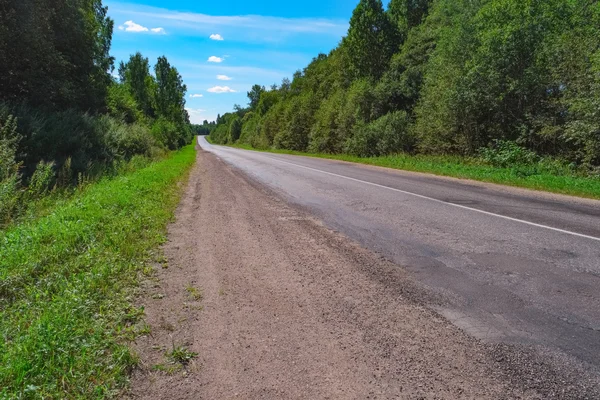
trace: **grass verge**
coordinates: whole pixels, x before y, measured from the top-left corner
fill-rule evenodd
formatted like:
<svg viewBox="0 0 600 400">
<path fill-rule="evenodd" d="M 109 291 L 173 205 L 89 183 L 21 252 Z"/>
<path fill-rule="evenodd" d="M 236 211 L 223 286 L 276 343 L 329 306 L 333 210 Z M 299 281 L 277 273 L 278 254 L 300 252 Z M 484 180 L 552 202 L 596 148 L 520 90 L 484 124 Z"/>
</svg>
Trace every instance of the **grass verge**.
<svg viewBox="0 0 600 400">
<path fill-rule="evenodd" d="M 474 180 L 549 192 L 596 199 L 600 199 L 600 178 L 551 173 L 535 166 L 517 166 L 510 168 L 499 168 L 484 164 L 481 160 L 454 156 L 407 155 L 403 154 L 368 158 L 342 154 L 307 153 L 287 150 L 273 149 L 256 149 L 251 146 L 243 144 L 230 144 L 226 146 L 249 150 L 324 158 L 384 167 L 408 171 L 429 173 L 437 175 Z"/>
<path fill-rule="evenodd" d="M 91 185 L 41 218 L 13 226 L 0 233 L 0 357 L 0 399 L 27 398 L 85 399 L 115 396 L 127 379 L 127 371 L 137 362 L 127 346 L 127 341 L 135 337 L 137 331 L 144 332 L 147 328 L 141 319 L 143 311 L 132 304 L 138 277 L 155 248 L 165 240 L 166 225 L 171 220 L 181 192 L 179 183 L 187 174 L 195 160 L 194 146 L 189 146 L 167 158 L 136 171 Z"/>
</svg>

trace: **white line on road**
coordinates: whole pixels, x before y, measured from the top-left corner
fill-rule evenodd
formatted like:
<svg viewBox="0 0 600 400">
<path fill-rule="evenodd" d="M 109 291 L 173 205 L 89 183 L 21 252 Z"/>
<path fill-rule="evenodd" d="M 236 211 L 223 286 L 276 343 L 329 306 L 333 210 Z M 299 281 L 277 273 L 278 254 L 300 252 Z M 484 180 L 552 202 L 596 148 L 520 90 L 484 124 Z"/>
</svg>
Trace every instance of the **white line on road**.
<svg viewBox="0 0 600 400">
<path fill-rule="evenodd" d="M 597 241 L 600 241 L 600 238 L 574 232 L 536 223 L 486 211 L 453 203 L 406 191 L 383 185 L 325 171 L 285 161 L 264 155 L 263 153 L 255 152 L 257 154 L 266 158 L 282 163 L 291 165 L 308 170 L 325 174 L 377 187 L 394 191 L 443 204 L 449 205 L 459 208 L 476 212 L 487 215 L 525 224 L 558 232 Z"/>
</svg>

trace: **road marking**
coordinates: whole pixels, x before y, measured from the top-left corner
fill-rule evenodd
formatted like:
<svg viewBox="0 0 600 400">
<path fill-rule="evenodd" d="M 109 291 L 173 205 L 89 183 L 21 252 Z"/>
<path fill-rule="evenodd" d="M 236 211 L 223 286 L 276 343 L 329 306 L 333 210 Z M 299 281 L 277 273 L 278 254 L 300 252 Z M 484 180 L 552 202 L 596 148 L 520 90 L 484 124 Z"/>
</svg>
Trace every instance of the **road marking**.
<svg viewBox="0 0 600 400">
<path fill-rule="evenodd" d="M 289 162 L 267 156 L 259 152 L 255 152 L 257 155 L 282 163 L 291 165 L 308 170 L 325 174 L 381 188 L 409 195 L 447 205 L 453 206 L 459 208 L 476 212 L 487 215 L 525 224 L 558 232 L 592 240 L 600 241 L 600 238 L 557 228 L 511 217 L 482 210 L 445 201 L 430 197 L 379 184 L 350 177 L 329 172 Z M 235 149 L 227 149 L 231 151 Z"/>
</svg>

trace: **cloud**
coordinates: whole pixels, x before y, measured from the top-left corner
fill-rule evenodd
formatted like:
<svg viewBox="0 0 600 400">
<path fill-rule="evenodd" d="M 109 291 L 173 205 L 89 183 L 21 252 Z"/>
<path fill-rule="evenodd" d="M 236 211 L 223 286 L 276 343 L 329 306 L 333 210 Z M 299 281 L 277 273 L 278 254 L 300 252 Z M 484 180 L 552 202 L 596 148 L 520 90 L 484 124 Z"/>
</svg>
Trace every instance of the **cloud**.
<svg viewBox="0 0 600 400">
<path fill-rule="evenodd" d="M 117 0 L 111 3 L 111 13 L 129 15 L 147 21 L 152 21 L 158 25 L 168 28 L 193 30 L 202 32 L 215 40 L 241 30 L 246 33 L 239 40 L 266 41 L 278 41 L 289 34 L 312 34 L 340 38 L 347 33 L 348 25 L 347 21 L 340 19 L 312 18 L 291 18 L 254 15 L 240 15 L 222 16 L 188 12 L 183 12 L 156 7 L 139 5 Z M 221 32 L 216 35 L 215 31 Z"/>
<path fill-rule="evenodd" d="M 150 30 L 148 28 L 141 25 L 137 24 L 131 20 L 124 22 L 125 27 L 121 26 L 120 25 L 119 29 L 124 30 L 123 29 L 128 32 L 146 32 Z"/>
<path fill-rule="evenodd" d="M 227 81 L 232 80 L 232 78 L 226 75 L 217 75 L 217 79 L 220 80 Z"/>
<path fill-rule="evenodd" d="M 138 24 L 131 20 L 130 20 L 121 25 L 117 28 L 120 30 L 123 30 L 127 32 L 133 32 L 137 33 L 144 32 L 150 32 L 160 34 L 166 34 L 166 31 L 162 27 L 152 28 L 150 29 L 142 25 Z"/>
<path fill-rule="evenodd" d="M 204 120 L 213 121 L 216 119 L 216 115 L 213 115 L 213 113 L 206 113 L 209 111 L 204 109 L 200 109 L 186 108 L 186 110 L 188 113 L 190 117 L 190 121 L 195 124 L 201 124 Z"/>
<path fill-rule="evenodd" d="M 211 34 L 210 37 L 210 39 L 218 41 L 222 41 L 225 39 L 219 34 Z"/>
<path fill-rule="evenodd" d="M 236 91 L 227 86 L 215 86 L 206 90 L 209 92 L 212 93 L 235 93 Z"/>
<path fill-rule="evenodd" d="M 201 94 L 190 94 L 190 96 L 188 97 L 193 98 L 200 98 L 204 96 Z"/>
<path fill-rule="evenodd" d="M 214 56 L 210 56 L 208 59 L 208 62 L 220 63 L 224 61 L 224 58 Z"/>
</svg>

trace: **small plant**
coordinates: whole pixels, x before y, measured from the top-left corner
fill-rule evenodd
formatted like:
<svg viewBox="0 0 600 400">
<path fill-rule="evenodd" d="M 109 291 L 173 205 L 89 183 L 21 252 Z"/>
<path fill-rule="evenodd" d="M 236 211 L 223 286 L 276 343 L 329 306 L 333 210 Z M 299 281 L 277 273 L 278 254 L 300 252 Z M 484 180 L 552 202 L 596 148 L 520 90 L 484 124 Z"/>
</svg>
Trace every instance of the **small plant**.
<svg viewBox="0 0 600 400">
<path fill-rule="evenodd" d="M 194 300 L 199 301 L 203 299 L 203 296 L 202 291 L 190 285 L 190 286 L 187 287 L 186 290 L 188 293 Z"/>
<path fill-rule="evenodd" d="M 162 364 L 158 364 L 154 365 L 152 369 L 155 371 L 158 371 L 166 373 L 168 375 L 172 375 L 178 372 L 182 369 L 182 365 L 179 363 L 160 363 Z"/>
<path fill-rule="evenodd" d="M 186 366 L 191 360 L 195 358 L 198 354 L 189 350 L 189 349 L 184 346 L 179 346 L 175 347 L 173 344 L 173 349 L 166 355 L 172 362 L 180 364 Z"/>
<path fill-rule="evenodd" d="M 51 187 L 54 179 L 54 162 L 48 162 L 40 161 L 37 166 L 35 171 L 30 179 L 28 189 L 30 194 L 34 197 L 38 198 L 46 194 Z"/>
<path fill-rule="evenodd" d="M 21 138 L 17 131 L 17 119 L 3 112 L 0 115 L 0 227 L 6 222 L 10 221 L 17 212 L 21 201 L 21 176 L 19 172 L 20 164 L 16 160 L 17 150 L 17 146 Z"/>
</svg>

